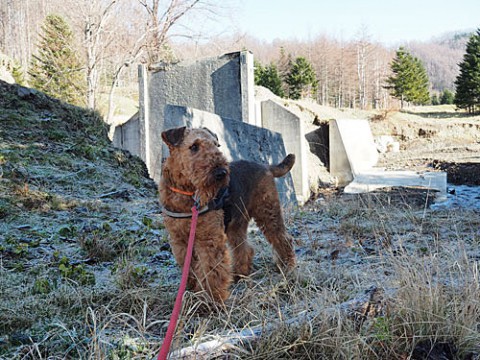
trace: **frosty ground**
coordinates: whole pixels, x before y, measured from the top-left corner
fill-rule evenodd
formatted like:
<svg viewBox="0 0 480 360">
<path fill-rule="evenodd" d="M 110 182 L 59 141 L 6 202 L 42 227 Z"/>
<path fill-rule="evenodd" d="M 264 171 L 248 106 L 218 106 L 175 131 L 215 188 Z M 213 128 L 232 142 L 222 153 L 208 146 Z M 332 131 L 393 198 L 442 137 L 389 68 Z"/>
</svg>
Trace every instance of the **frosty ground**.
<svg viewBox="0 0 480 360">
<path fill-rule="evenodd" d="M 172 257 L 163 225 L 155 187 L 140 160 L 110 146 L 102 120 L 95 114 L 62 104 L 39 93 L 0 83 L 0 359 L 46 359 L 50 358 L 135 359 L 153 358 L 161 344 L 172 308 L 180 273 Z M 172 348 L 179 349 L 247 329 L 260 329 L 258 338 L 237 342 L 222 358 L 274 359 L 426 359 L 428 353 L 450 359 L 474 359 L 480 352 L 479 314 L 480 310 L 479 268 L 480 214 L 477 207 L 430 207 L 433 194 L 415 189 L 392 189 L 360 196 L 347 196 L 338 189 L 324 187 L 305 207 L 286 209 L 287 227 L 294 237 L 298 261 L 296 274 L 286 276 L 275 268 L 269 247 L 254 224 L 248 236 L 256 249 L 253 274 L 234 285 L 232 295 L 223 308 L 205 306 L 195 294 L 188 293 Z M 390 168 L 422 168 L 451 162 L 467 164 L 479 163 L 479 117 L 466 117 L 448 108 L 426 108 L 386 113 L 371 122 L 374 134 L 389 133 L 401 141 L 401 153 L 382 155 L 381 163 Z M 359 112 L 351 116 L 368 117 L 374 114 Z M 324 109 L 326 118 L 338 110 Z"/>
</svg>

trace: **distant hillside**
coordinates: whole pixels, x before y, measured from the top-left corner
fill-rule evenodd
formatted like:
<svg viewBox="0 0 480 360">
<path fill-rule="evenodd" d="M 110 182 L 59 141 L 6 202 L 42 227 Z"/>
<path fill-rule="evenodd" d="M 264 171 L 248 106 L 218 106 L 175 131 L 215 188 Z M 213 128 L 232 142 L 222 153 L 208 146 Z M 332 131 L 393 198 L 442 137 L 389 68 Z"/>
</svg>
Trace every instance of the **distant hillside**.
<svg viewBox="0 0 480 360">
<path fill-rule="evenodd" d="M 433 91 L 440 92 L 446 89 L 455 91 L 454 82 L 458 74 L 458 65 L 462 60 L 465 51 L 465 47 L 468 40 L 472 33 L 462 32 L 445 34 L 428 42 L 414 42 L 408 43 L 407 48 L 411 51 L 413 55 L 421 59 L 426 67 L 432 86 Z"/>
<path fill-rule="evenodd" d="M 466 44 L 469 40 L 470 36 L 474 34 L 474 30 L 470 31 L 457 32 L 447 33 L 434 39 L 433 42 L 447 46 L 452 49 L 458 49 L 464 52 Z"/>
</svg>

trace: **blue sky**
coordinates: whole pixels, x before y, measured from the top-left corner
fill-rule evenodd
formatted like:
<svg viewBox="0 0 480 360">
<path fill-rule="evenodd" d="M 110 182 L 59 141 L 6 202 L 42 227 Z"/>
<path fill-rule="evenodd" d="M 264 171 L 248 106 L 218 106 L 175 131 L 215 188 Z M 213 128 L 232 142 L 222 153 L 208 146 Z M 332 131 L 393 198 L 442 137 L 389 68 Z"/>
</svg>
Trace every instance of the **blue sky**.
<svg viewBox="0 0 480 360">
<path fill-rule="evenodd" d="M 239 0 L 234 16 L 233 26 L 237 30 L 248 33 L 258 38 L 269 42 L 275 39 L 290 39 L 307 40 L 323 34 L 340 39 L 347 40 L 354 39 L 364 28 L 372 41 L 376 41 L 389 45 L 393 45 L 412 40 L 418 40 L 423 41 L 450 31 L 474 30 L 480 27 L 480 0 L 400 0 L 396 1 L 384 0 L 272 0 Z"/>
</svg>

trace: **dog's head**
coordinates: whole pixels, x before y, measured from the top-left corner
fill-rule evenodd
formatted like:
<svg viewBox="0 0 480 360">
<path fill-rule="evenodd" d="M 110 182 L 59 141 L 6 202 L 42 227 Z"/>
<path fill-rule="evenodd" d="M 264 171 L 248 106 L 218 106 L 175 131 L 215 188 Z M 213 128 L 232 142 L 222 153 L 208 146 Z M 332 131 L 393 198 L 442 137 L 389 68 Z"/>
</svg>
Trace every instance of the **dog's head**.
<svg viewBox="0 0 480 360">
<path fill-rule="evenodd" d="M 170 156 L 168 161 L 171 175 L 179 186 L 190 183 L 199 194 L 202 203 L 206 203 L 213 199 L 218 192 L 220 188 L 228 186 L 230 173 L 227 160 L 223 154 L 219 149 L 218 137 L 212 132 L 206 128 L 192 128 L 180 127 L 164 131 L 161 135 L 163 140 L 168 147 L 170 152 Z"/>
</svg>

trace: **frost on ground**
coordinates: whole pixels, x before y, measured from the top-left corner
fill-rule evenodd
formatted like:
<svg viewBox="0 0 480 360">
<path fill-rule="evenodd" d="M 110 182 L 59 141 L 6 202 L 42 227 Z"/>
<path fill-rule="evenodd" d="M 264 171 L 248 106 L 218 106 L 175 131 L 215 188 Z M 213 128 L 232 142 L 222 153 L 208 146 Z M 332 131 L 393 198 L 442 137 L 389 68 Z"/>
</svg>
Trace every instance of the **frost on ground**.
<svg viewBox="0 0 480 360">
<path fill-rule="evenodd" d="M 136 359 L 153 358 L 160 347 L 174 302 L 180 273 L 173 259 L 159 212 L 156 189 L 140 160 L 110 146 L 102 120 L 95 114 L 60 103 L 34 91 L 0 83 L 0 359 Z M 249 238 L 257 250 L 253 274 L 234 285 L 232 295 L 223 308 L 204 304 L 195 294 L 187 293 L 181 318 L 173 344 L 173 351 L 215 340 L 222 342 L 232 334 L 253 332 L 259 335 L 235 342 L 221 358 L 272 359 L 426 359 L 428 353 L 447 359 L 472 359 L 479 355 L 480 295 L 478 273 L 480 230 L 479 209 L 449 208 L 432 210 L 430 193 L 412 189 L 395 189 L 356 196 L 346 196 L 334 189 L 324 189 L 304 207 L 286 211 L 287 227 L 296 240 L 298 266 L 295 274 L 282 274 L 275 268 L 270 248 L 256 227 L 250 227 Z M 422 156 L 418 154 L 405 160 L 419 162 Z"/>
</svg>

